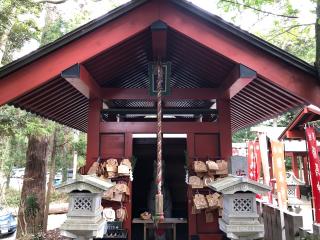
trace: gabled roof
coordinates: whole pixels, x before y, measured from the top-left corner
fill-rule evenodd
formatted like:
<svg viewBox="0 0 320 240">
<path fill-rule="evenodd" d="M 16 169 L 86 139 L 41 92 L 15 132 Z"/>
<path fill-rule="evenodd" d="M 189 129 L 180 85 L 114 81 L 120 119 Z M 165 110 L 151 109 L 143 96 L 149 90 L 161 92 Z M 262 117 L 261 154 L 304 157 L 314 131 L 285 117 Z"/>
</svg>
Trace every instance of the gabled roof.
<svg viewBox="0 0 320 240">
<path fill-rule="evenodd" d="M 308 105 L 310 106 L 305 106 L 296 116 L 283 131 L 279 137 L 280 140 L 287 139 L 305 139 L 304 126 L 310 122 L 316 121 L 320 121 L 320 108 L 317 107 L 312 105 Z M 291 137 L 290 132 L 295 131 L 295 133 L 301 132 L 299 133 L 302 133 L 296 136 L 292 136 Z M 317 135 L 317 139 L 320 139 L 319 132 Z"/>
<path fill-rule="evenodd" d="M 168 41 L 168 57 L 172 64 L 172 88 L 200 88 L 217 89 L 237 64 L 243 64 L 241 58 L 248 50 L 252 52 L 248 63 L 255 65 L 258 60 L 265 59 L 271 65 L 276 66 L 272 72 L 264 66 L 257 70 L 250 66 L 257 74 L 256 78 L 231 99 L 231 112 L 232 132 L 270 118 L 290 109 L 309 103 L 307 99 L 313 99 L 320 88 L 315 81 L 315 71 L 314 67 L 286 52 L 247 32 L 183 0 L 136 0 L 128 3 L 97 19 L 92 21 L 69 33 L 54 42 L 43 47 L 5 66 L 0 69 L 0 104 L 8 103 L 60 123 L 83 131 L 87 131 L 88 99 L 59 75 L 62 71 L 77 63 L 82 64 L 88 71 L 101 88 L 147 88 L 149 83 L 147 65 L 152 59 L 152 43 L 150 25 L 159 18 L 158 14 L 151 14 L 142 10 L 152 6 L 155 13 L 160 4 L 165 10 L 160 20 L 168 21 L 167 37 Z M 177 99 L 164 102 L 164 106 L 182 108 L 209 108 L 213 102 L 199 99 L 190 100 Z M 154 107 L 154 102 L 147 100 L 118 99 L 106 103 L 115 108 L 147 108 Z M 194 31 L 190 35 L 187 28 L 193 24 L 192 30 L 202 28 L 213 40 Z M 108 39 L 113 37 L 108 30 L 113 27 L 119 36 L 117 42 Z M 91 39 L 86 42 L 88 48 L 82 49 L 78 48 L 87 39 Z M 231 44 L 223 38 L 236 39 L 236 44 Z M 64 52 L 68 52 L 67 60 L 62 63 Z M 306 94 L 305 88 L 310 85 L 311 91 Z M 52 68 L 48 59 L 56 61 Z M 94 44 L 92 52 L 89 48 L 89 43 Z M 73 52 L 74 48 L 81 49 L 76 52 L 80 57 Z M 288 75 L 285 81 L 291 82 L 287 86 L 283 79 Z M 36 76 L 29 73 L 33 71 L 37 72 Z M 221 44 L 212 46 L 214 41 Z M 95 37 L 100 38 L 96 45 Z M 221 33 L 217 38 L 214 33 Z M 16 88 L 19 84 L 24 85 L 20 88 Z M 230 45 L 222 47 L 225 42 Z M 235 53 L 233 47 L 240 51 Z M 127 30 L 121 32 L 123 26 Z M 39 63 L 44 63 L 37 69 Z M 2 83 L 6 88 L 1 89 Z M 135 20 L 132 16 L 140 18 Z M 202 36 L 202 41 L 197 36 Z M 136 20 L 138 27 L 134 25 Z M 131 19 L 133 23 L 126 20 Z"/>
<path fill-rule="evenodd" d="M 98 18 L 93 20 L 74 30 L 66 34 L 55 41 L 44 46 L 0 68 L 0 78 L 1 78 L 47 54 L 79 38 L 113 20 L 120 17 L 137 7 L 149 1 L 147 0 L 133 0 L 117 8 Z M 226 31 L 231 33 L 237 37 L 242 39 L 252 44 L 290 64 L 304 71 L 316 75 L 316 68 L 301 59 L 262 39 L 244 30 L 201 8 L 191 3 L 184 0 L 168 0 L 176 5 L 214 25 Z"/>
</svg>

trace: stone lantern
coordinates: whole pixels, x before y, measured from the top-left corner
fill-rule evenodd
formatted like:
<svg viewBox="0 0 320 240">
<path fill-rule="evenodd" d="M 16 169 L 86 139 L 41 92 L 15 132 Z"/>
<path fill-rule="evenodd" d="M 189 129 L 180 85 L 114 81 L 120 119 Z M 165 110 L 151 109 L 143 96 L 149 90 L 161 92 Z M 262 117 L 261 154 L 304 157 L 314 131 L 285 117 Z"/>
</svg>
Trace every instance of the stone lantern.
<svg viewBox="0 0 320 240">
<path fill-rule="evenodd" d="M 104 219 L 102 218 L 101 197 L 102 193 L 114 185 L 113 183 L 105 181 L 93 176 L 85 175 L 78 175 L 76 179 L 73 179 L 57 187 L 58 191 L 66 193 L 69 195 L 69 206 L 66 220 L 61 227 L 61 234 L 72 239 L 90 239 L 93 237 L 103 236 L 104 230 Z"/>
<path fill-rule="evenodd" d="M 241 176 L 229 175 L 228 177 L 222 178 L 209 184 L 210 188 L 223 194 L 223 210 L 222 217 L 219 221 L 219 226 L 222 231 L 226 233 L 228 238 L 233 239 L 244 239 L 249 240 L 263 238 L 264 234 L 264 225 L 259 220 L 259 216 L 257 212 L 256 194 L 264 194 L 271 190 L 271 187 L 265 185 L 249 179 L 247 177 Z"/>
<path fill-rule="evenodd" d="M 304 204 L 303 203 L 297 196 L 297 187 L 305 185 L 305 182 L 304 182 L 299 179 L 291 172 L 287 172 L 286 175 L 286 179 L 288 190 L 288 206 L 289 210 L 293 210 L 291 209 L 295 208 L 295 212 L 298 213 L 301 211 L 300 205 Z"/>
<path fill-rule="evenodd" d="M 287 172 L 286 175 L 286 180 L 288 188 L 288 201 L 290 201 L 290 199 L 296 199 L 297 193 L 296 191 L 298 186 L 302 186 L 305 185 L 305 182 L 299 179 L 291 172 Z"/>
</svg>

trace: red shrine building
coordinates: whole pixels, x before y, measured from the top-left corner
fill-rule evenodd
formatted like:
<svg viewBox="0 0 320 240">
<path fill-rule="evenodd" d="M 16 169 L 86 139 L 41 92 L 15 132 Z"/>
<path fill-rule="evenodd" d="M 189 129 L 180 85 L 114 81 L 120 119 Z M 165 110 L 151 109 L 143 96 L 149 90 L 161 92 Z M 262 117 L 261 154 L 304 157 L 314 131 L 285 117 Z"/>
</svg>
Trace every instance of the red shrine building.
<svg viewBox="0 0 320 240">
<path fill-rule="evenodd" d="M 163 134 L 183 134 L 183 137 L 164 138 L 163 148 L 164 178 L 171 193 L 172 217 L 186 219 L 186 223 L 177 226 L 177 239 L 190 239 L 213 240 L 224 239 L 218 224 L 219 213 L 215 210 L 212 221 L 207 221 L 205 212 L 194 214 L 192 199 L 196 191 L 185 183 L 185 166 L 190 167 L 195 159 L 229 159 L 232 154 L 231 136 L 235 131 L 273 117 L 290 109 L 311 104 L 320 107 L 320 82 L 317 78 L 314 67 L 265 41 L 183 0 L 137 0 L 126 4 L 103 16 L 69 33 L 57 40 L 5 66 L 0 69 L 0 105 L 9 104 L 70 127 L 87 133 L 87 147 L 86 170 L 99 158 L 130 158 L 134 156 L 137 160 L 133 175 L 134 181 L 129 183 L 130 197 L 124 204 L 129 215 L 124 221 L 124 228 L 129 232 L 129 239 L 143 239 L 138 237 L 142 229 L 132 222 L 141 212 L 146 211 L 148 192 L 152 179 L 154 168 L 153 162 L 156 158 L 156 140 L 151 138 L 136 138 L 137 134 L 153 134 L 157 132 L 156 111 L 156 98 L 154 91 L 153 62 L 162 61 L 164 72 L 164 91 L 162 100 L 163 114 Z"/>
</svg>

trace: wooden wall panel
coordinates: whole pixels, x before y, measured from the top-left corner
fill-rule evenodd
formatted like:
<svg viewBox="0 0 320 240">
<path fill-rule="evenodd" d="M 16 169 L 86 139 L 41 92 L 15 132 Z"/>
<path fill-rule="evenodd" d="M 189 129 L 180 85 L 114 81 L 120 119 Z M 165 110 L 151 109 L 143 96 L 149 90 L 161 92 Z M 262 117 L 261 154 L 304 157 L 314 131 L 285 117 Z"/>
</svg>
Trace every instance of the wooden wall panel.
<svg viewBox="0 0 320 240">
<path fill-rule="evenodd" d="M 120 133 L 114 134 L 100 134 L 100 150 L 101 158 L 106 159 L 110 157 L 119 158 L 125 157 L 130 158 L 132 157 L 132 133 Z M 123 228 L 128 230 L 128 239 L 131 240 L 131 233 L 132 211 L 132 184 L 128 176 L 127 181 L 130 191 L 130 196 L 128 196 L 123 204 L 127 211 L 128 216 L 123 223 Z M 121 204 L 117 202 L 103 201 L 103 207 L 111 207 L 115 210 L 121 207 Z M 116 177 L 113 181 L 117 181 Z"/>
<path fill-rule="evenodd" d="M 220 157 L 220 149 L 219 138 L 219 134 L 195 134 L 194 137 L 195 150 L 194 151 L 195 156 L 196 156 L 200 158 L 204 158 L 208 156 L 212 158 L 215 158 Z"/>
<path fill-rule="evenodd" d="M 219 233 L 221 232 L 219 228 L 218 218 L 219 218 L 218 210 L 215 210 L 213 214 L 214 215 L 214 219 L 213 222 L 208 223 L 206 222 L 206 218 L 205 211 L 201 211 L 201 213 L 196 215 L 197 231 L 198 234 L 202 234 L 207 233 L 205 234 Z"/>
<path fill-rule="evenodd" d="M 121 158 L 125 156 L 125 134 L 121 133 L 117 134 L 101 134 L 100 137 L 100 154 L 102 159 L 105 159 L 111 157 L 117 158 Z"/>
<path fill-rule="evenodd" d="M 223 239 L 223 233 L 219 230 L 218 215 L 218 210 L 214 214 L 214 221 L 210 223 L 206 223 L 205 211 L 203 211 L 199 214 L 191 214 L 191 211 L 193 203 L 193 195 L 196 193 L 189 186 L 188 191 L 188 216 L 189 238 L 191 235 L 195 235 L 199 236 L 199 239 L 202 240 L 208 239 L 215 240 Z M 188 134 L 187 139 L 187 148 L 189 159 L 189 165 L 191 166 L 193 161 L 193 157 L 197 157 L 201 160 L 208 157 L 216 159 L 220 157 L 220 141 L 219 134 L 211 134 L 197 133 L 195 134 Z"/>
</svg>

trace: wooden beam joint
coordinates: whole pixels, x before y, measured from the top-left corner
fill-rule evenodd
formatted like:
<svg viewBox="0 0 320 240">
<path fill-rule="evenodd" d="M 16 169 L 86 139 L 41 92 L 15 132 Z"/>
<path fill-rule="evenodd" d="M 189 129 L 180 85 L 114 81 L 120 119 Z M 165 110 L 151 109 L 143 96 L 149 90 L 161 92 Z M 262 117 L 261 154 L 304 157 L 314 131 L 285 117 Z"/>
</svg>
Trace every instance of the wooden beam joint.
<svg viewBox="0 0 320 240">
<path fill-rule="evenodd" d="M 61 77 L 65 79 L 67 81 L 81 93 L 86 97 L 89 98 L 102 98 L 102 91 L 100 87 L 87 70 L 84 66 L 78 63 L 72 66 L 61 72 Z"/>
<path fill-rule="evenodd" d="M 230 98 L 231 99 L 250 83 L 253 80 L 257 77 L 257 73 L 253 70 L 241 64 L 237 64 L 230 73 L 224 82 L 223 82 L 221 88 L 220 86 L 221 91 L 226 91 L 226 92 Z"/>
</svg>

